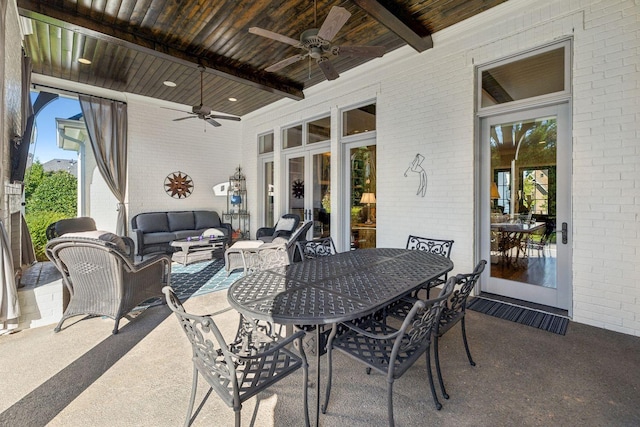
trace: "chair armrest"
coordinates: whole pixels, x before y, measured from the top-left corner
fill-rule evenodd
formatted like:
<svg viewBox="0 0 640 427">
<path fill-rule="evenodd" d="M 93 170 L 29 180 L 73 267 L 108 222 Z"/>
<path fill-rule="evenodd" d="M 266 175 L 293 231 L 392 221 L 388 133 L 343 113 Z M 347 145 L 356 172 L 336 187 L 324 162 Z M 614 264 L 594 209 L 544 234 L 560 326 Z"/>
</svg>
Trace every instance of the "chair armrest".
<svg viewBox="0 0 640 427">
<path fill-rule="evenodd" d="M 134 229 L 133 232 L 135 233 L 136 239 L 136 244 L 138 252 L 138 255 L 143 256 L 144 244 L 143 240 L 144 234 L 141 230 L 137 229 Z"/>
<path fill-rule="evenodd" d="M 171 257 L 166 254 L 156 254 L 140 262 L 136 263 L 132 262 L 132 260 L 127 260 L 129 269 L 133 272 L 137 272 L 145 269 L 155 264 L 160 263 L 164 263 L 170 272 L 171 262 Z"/>
<path fill-rule="evenodd" d="M 229 223 L 221 223 L 219 228 L 223 228 L 227 230 L 228 243 L 230 243 L 232 240 L 233 229 L 231 224 Z"/>
<path fill-rule="evenodd" d="M 271 236 L 273 235 L 275 231 L 275 227 L 261 227 L 263 228 L 259 228 L 256 232 L 256 239 L 263 236 Z"/>
<path fill-rule="evenodd" d="M 135 244 L 133 239 L 127 236 L 120 236 L 127 249 L 126 254 L 132 259 L 134 259 L 135 255 Z"/>
</svg>

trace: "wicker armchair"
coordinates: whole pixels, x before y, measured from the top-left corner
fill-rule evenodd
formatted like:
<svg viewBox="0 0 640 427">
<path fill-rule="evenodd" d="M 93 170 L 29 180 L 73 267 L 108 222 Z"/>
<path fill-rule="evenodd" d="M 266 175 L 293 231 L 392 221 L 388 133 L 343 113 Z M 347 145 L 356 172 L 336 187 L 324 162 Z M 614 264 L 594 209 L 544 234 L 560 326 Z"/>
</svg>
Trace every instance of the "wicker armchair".
<svg viewBox="0 0 640 427">
<path fill-rule="evenodd" d="M 72 316 L 81 315 L 106 316 L 115 320 L 113 334 L 117 334 L 120 319 L 140 303 L 150 298 L 162 296 L 162 287 L 170 283 L 171 259 L 166 255 L 157 255 L 135 265 L 133 259 L 114 243 L 98 239 L 62 236 L 49 241 L 46 248 L 46 254 L 62 274 L 62 280 L 70 294 L 70 301 L 61 319 L 54 330 L 59 332 L 64 321 Z"/>
</svg>

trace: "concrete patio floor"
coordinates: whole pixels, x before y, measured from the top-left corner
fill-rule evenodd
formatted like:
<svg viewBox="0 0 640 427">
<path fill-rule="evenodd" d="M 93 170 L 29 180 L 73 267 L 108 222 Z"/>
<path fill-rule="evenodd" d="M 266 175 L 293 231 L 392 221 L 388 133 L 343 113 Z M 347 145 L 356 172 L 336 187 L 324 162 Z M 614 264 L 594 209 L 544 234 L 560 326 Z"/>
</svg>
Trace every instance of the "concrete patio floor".
<svg viewBox="0 0 640 427">
<path fill-rule="evenodd" d="M 397 426 L 552 426 L 640 426 L 640 338 L 575 323 L 570 323 L 566 337 L 470 311 L 468 315 L 468 337 L 477 367 L 468 365 L 458 326 L 441 340 L 442 367 L 450 398 L 439 412 L 434 407 L 428 387 L 424 357 L 394 385 L 394 403 Z M 100 318 L 68 320 L 60 334 L 53 332 L 53 325 L 35 328 L 0 337 L 0 376 L 3 386 L 0 395 L 0 426 L 178 426 L 183 424 L 189 397 L 191 377 L 190 347 L 176 319 L 164 305 L 146 309 L 131 322 L 122 320 L 120 334 L 111 336 L 113 320 Z M 320 426 L 370 427 L 387 425 L 385 377 L 377 374 L 366 375 L 363 366 L 336 352 L 334 360 L 334 384 L 328 413 L 320 416 Z M 297 372 L 244 405 L 242 426 L 302 426 L 301 372 Z M 201 411 L 193 426 L 233 426 L 233 412 L 213 394 Z M 189 298 L 184 307 L 195 314 L 215 312 L 228 308 L 225 291 Z M 236 326 L 237 314 L 227 311 L 215 317 L 223 329 L 230 332 Z M 311 416 L 313 420 L 315 389 L 310 387 Z M 313 358 L 310 362 L 311 379 L 315 368 Z M 206 390 L 201 380 L 201 397 Z"/>
</svg>

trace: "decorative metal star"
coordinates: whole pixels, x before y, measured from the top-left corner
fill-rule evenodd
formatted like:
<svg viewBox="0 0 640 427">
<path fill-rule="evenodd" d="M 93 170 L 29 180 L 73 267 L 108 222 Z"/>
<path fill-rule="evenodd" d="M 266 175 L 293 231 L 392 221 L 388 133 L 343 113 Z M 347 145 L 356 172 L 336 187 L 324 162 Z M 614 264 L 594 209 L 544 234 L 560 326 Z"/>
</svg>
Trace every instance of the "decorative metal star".
<svg viewBox="0 0 640 427">
<path fill-rule="evenodd" d="M 168 175 L 165 180 L 165 190 L 171 197 L 178 198 L 186 198 L 191 194 L 193 187 L 192 179 L 188 175 L 178 171 L 179 172 L 174 172 Z"/>
</svg>

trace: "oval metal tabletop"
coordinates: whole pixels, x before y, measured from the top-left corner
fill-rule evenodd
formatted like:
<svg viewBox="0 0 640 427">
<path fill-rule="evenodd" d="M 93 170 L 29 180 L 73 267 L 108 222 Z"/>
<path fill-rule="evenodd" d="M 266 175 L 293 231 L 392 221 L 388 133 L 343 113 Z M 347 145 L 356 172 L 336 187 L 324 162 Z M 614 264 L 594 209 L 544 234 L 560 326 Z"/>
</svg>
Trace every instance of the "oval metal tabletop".
<svg viewBox="0 0 640 427">
<path fill-rule="evenodd" d="M 374 312 L 413 290 L 452 270 L 454 265 L 449 258 L 421 251 L 385 248 L 374 248 L 352 251 L 292 264 L 288 266 L 259 272 L 242 277 L 232 284 L 228 291 L 228 300 L 231 306 L 242 314 L 261 320 L 267 320 L 282 324 L 320 325 L 352 320 Z"/>
</svg>

